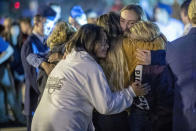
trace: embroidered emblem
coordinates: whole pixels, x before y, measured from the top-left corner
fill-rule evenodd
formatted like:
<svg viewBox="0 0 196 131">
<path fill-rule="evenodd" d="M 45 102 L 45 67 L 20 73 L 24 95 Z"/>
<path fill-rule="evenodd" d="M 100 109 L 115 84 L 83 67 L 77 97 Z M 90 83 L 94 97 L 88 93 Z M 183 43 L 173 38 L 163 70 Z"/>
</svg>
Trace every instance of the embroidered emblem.
<svg viewBox="0 0 196 131">
<path fill-rule="evenodd" d="M 55 77 L 49 77 L 47 81 L 46 89 L 47 87 L 48 89 L 49 94 L 51 94 L 56 90 L 60 90 L 63 84 L 62 85 L 63 81 L 62 83 L 63 78 Z"/>
</svg>

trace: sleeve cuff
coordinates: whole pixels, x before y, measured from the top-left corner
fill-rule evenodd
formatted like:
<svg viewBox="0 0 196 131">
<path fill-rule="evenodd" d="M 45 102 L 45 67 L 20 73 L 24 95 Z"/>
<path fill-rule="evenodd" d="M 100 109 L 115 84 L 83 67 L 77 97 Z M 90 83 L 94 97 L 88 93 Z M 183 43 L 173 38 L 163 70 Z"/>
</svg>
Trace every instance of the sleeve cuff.
<svg viewBox="0 0 196 131">
<path fill-rule="evenodd" d="M 34 54 L 33 55 L 32 53 L 28 55 L 26 59 L 28 63 L 32 66 L 36 68 L 38 68 L 43 61 L 44 61 L 42 57 L 41 59 L 38 55 Z"/>
<path fill-rule="evenodd" d="M 128 89 L 129 91 L 129 93 L 132 97 L 136 97 L 136 95 L 133 89 L 132 90 L 132 86 L 129 85 Z"/>
</svg>

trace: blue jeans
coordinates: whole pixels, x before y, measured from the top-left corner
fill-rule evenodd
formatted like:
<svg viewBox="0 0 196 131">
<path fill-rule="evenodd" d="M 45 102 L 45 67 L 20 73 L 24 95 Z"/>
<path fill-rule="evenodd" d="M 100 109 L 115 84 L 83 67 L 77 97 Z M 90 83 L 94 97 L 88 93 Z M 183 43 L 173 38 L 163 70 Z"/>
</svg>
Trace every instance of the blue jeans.
<svg viewBox="0 0 196 131">
<path fill-rule="evenodd" d="M 14 86 L 14 80 L 10 70 L 9 66 L 1 66 L 0 69 L 0 75 L 1 73 L 0 80 L 0 122 L 8 122 L 9 120 L 9 116 L 7 112 L 7 104 L 9 104 L 14 114 L 16 121 L 20 122 L 24 122 L 25 120 L 24 114 L 23 116 L 22 114 L 22 110 L 20 110 L 19 106 L 16 100 L 16 94 Z"/>
</svg>

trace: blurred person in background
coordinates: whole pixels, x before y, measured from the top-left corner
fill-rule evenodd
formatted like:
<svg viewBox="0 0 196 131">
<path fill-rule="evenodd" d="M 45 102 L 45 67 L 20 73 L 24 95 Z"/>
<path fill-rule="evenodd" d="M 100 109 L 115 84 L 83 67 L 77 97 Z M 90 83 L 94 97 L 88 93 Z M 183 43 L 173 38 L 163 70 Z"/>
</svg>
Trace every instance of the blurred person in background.
<svg viewBox="0 0 196 131">
<path fill-rule="evenodd" d="M 1 74 L 0 81 L 0 122 L 1 126 L 5 125 L 5 124 L 10 122 L 11 121 L 7 111 L 6 96 L 5 97 L 6 91 L 6 89 L 12 89 L 13 87 L 8 87 L 10 86 L 12 86 L 13 82 L 11 85 L 10 80 L 10 76 L 9 78 L 10 72 L 8 74 L 8 69 L 6 68 L 7 64 L 7 62 L 6 61 L 11 57 L 13 53 L 13 49 L 10 44 L 5 41 L 3 37 L 3 33 L 5 29 L 5 27 L 4 26 L 0 24 L 0 70 Z M 13 92 L 11 90 L 11 95 L 9 96 L 13 96 Z M 4 86 L 9 86 L 7 87 Z"/>
<path fill-rule="evenodd" d="M 189 19 L 188 16 L 188 8 L 191 1 L 192 0 L 187 0 L 183 2 L 181 6 L 181 10 L 180 13 L 181 19 L 184 24 L 184 30 L 183 35 L 189 34 L 187 33 L 189 32 L 191 28 L 191 24 Z"/>
<path fill-rule="evenodd" d="M 21 48 L 19 44 L 19 40 L 21 32 L 20 30 L 20 26 L 17 22 L 13 22 L 11 25 L 10 34 L 11 32 L 11 44 L 14 49 L 14 52 L 13 57 L 10 64 L 11 66 L 12 72 L 15 80 L 14 80 L 16 92 L 16 97 L 17 103 L 19 106 L 22 113 L 22 87 L 24 83 L 24 72 L 23 68 L 20 53 L 21 55 Z"/>
<path fill-rule="evenodd" d="M 195 42 L 196 40 L 196 0 L 192 0 L 190 4 L 189 5 L 188 11 L 188 15 L 190 22 L 192 25 L 192 27 L 188 34 L 174 41 L 173 41 L 167 45 L 166 56 L 167 61 L 174 75 L 175 79 L 175 95 L 174 104 L 173 127 L 173 131 L 195 131 L 196 129 L 196 123 L 195 125 L 196 119 L 196 58 L 196 52 L 195 54 L 196 46 Z"/>
<path fill-rule="evenodd" d="M 20 34 L 21 31 L 20 26 L 16 21 L 13 21 L 13 22 L 10 27 L 10 32 L 11 38 L 10 43 L 13 47 L 14 46 L 18 44 L 18 38 Z"/>
<path fill-rule="evenodd" d="M 10 31 L 11 25 L 13 20 L 9 17 L 7 17 L 6 19 L 5 17 L 3 24 L 5 28 L 3 35 L 3 36 L 7 42 L 10 42 L 11 40 L 11 36 Z"/>
<path fill-rule="evenodd" d="M 2 125 L 3 126 L 7 126 L 10 124 L 11 120 L 11 118 L 8 113 L 8 105 L 9 105 L 14 115 L 14 119 L 15 121 L 20 123 L 23 124 L 25 123 L 24 116 L 22 115 L 22 111 L 20 108 L 16 98 L 16 94 L 14 80 L 11 70 L 9 58 L 13 55 L 14 51 L 11 45 L 5 41 L 2 37 L 2 33 L 4 29 L 4 28 L 1 24 L 0 26 L 0 75 L 1 73 L 0 82 L 0 103 L 0 112 L 1 117 L 0 118 L 0 122 Z"/>
<path fill-rule="evenodd" d="M 96 21 L 98 16 L 97 12 L 91 9 L 90 9 L 86 11 L 87 19 L 88 24 L 96 24 Z"/>
<path fill-rule="evenodd" d="M 32 27 L 31 20 L 30 18 L 23 18 L 21 19 L 20 20 L 20 25 L 21 33 L 19 39 L 19 47 L 21 48 L 23 44 L 28 37 L 30 34 L 31 36 L 32 31 Z"/>
<path fill-rule="evenodd" d="M 20 21 L 20 25 L 21 31 L 23 34 L 30 35 L 32 32 L 32 28 L 31 19 L 29 18 L 22 18 Z"/>
<path fill-rule="evenodd" d="M 158 3 L 154 10 L 154 15 L 156 23 L 160 29 L 160 30 L 166 37 L 168 41 L 172 41 L 180 37 L 183 33 L 183 24 L 178 20 L 171 17 L 172 11 L 172 10 L 171 6 L 166 4 L 160 3 Z"/>
<path fill-rule="evenodd" d="M 153 18 L 153 10 L 154 2 L 156 1 L 152 0 L 148 1 L 150 0 L 140 0 L 139 3 L 140 6 L 141 4 L 141 8 L 142 6 L 144 12 L 145 12 L 147 19 L 148 20 L 152 20 Z"/>
<path fill-rule="evenodd" d="M 122 0 L 114 0 L 114 2 L 110 10 L 110 11 L 118 13 L 116 12 L 119 12 L 123 7 L 123 5 Z"/>
<path fill-rule="evenodd" d="M 86 15 L 81 6 L 77 5 L 76 5 L 72 7 L 70 13 L 70 15 L 68 19 L 69 24 L 70 24 L 75 28 L 76 28 L 77 31 L 82 25 L 87 24 L 87 19 Z"/>
</svg>

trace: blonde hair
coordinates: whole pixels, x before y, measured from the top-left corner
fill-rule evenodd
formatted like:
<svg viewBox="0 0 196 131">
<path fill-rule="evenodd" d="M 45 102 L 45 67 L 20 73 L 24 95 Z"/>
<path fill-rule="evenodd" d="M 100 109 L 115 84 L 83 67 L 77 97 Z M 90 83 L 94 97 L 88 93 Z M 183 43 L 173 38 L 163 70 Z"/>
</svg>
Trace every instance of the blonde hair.
<svg viewBox="0 0 196 131">
<path fill-rule="evenodd" d="M 137 60 L 135 55 L 136 49 L 157 50 L 161 50 L 165 49 L 165 45 L 166 41 L 165 37 L 161 34 L 157 26 L 151 22 L 139 21 L 130 28 L 130 31 L 127 38 L 123 37 L 122 41 L 113 40 L 116 43 L 112 43 L 111 48 L 105 61 L 106 65 L 102 64 L 103 65 L 103 69 L 105 73 L 109 83 L 112 88 L 113 91 L 121 90 L 123 88 L 128 87 L 129 84 L 134 81 L 134 72 L 135 68 L 138 64 L 138 60 Z"/>
<path fill-rule="evenodd" d="M 134 71 L 139 62 L 137 58 L 136 60 L 136 54 L 135 56 L 136 50 L 136 49 L 155 50 L 164 50 L 167 41 L 163 34 L 162 35 L 157 25 L 151 22 L 142 21 L 138 21 L 133 27 L 130 28 L 130 33 L 127 39 L 126 37 L 123 41 L 123 49 L 124 49 L 127 62 L 128 68 L 129 69 L 128 76 L 125 76 L 126 81 L 125 83 L 127 84 L 134 81 Z"/>
<path fill-rule="evenodd" d="M 65 22 L 61 22 L 57 23 L 52 32 L 48 38 L 47 40 L 47 44 L 50 48 L 51 49 L 55 46 L 60 45 L 58 44 L 63 44 L 67 42 L 75 31 L 74 29 Z"/>
<path fill-rule="evenodd" d="M 126 62 L 124 58 L 125 58 L 124 52 L 122 46 L 122 37 L 118 36 L 120 37 L 113 38 L 111 39 L 110 48 L 108 51 L 106 59 L 105 59 L 99 63 L 102 67 L 107 79 L 112 91 L 119 91 L 123 89 L 124 87 L 124 76 L 128 71 L 128 67 Z"/>
<path fill-rule="evenodd" d="M 196 0 L 192 0 L 189 6 L 188 11 L 188 16 L 190 20 L 193 24 L 196 24 Z"/>
</svg>

